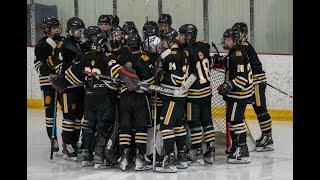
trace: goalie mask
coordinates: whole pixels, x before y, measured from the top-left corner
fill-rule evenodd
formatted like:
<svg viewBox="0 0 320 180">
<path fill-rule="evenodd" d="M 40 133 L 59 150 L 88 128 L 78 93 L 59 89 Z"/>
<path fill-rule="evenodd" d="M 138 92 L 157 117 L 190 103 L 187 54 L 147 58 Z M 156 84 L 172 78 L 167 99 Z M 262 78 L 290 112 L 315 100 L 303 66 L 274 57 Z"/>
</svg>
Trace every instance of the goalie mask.
<svg viewBox="0 0 320 180">
<path fill-rule="evenodd" d="M 155 36 L 150 36 L 144 40 L 142 47 L 142 49 L 146 52 L 151 53 L 149 54 L 154 54 L 159 52 L 160 48 L 159 46 L 161 45 L 161 39 L 159 37 Z"/>
</svg>

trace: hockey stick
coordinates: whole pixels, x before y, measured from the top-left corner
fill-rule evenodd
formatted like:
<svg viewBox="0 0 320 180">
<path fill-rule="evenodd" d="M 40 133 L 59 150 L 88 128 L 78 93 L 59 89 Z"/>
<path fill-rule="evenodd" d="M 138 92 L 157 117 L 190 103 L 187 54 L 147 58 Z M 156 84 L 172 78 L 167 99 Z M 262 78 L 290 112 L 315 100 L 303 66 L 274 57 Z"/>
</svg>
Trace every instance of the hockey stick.
<svg viewBox="0 0 320 180">
<path fill-rule="evenodd" d="M 157 110 L 157 92 L 155 92 L 155 97 L 154 112 L 154 129 L 153 136 L 154 134 L 153 150 L 153 157 L 152 161 L 153 159 L 152 165 L 153 163 L 153 171 L 155 171 L 156 161 L 156 126 Z"/>
<path fill-rule="evenodd" d="M 212 47 L 216 50 L 217 54 L 220 56 L 219 50 L 218 49 L 215 44 L 216 43 L 211 42 Z"/>
<path fill-rule="evenodd" d="M 252 132 L 248 125 L 247 121 L 244 119 L 243 119 L 245 126 L 247 130 L 247 138 L 249 138 L 250 142 L 248 143 L 249 145 L 249 151 L 255 151 L 256 147 L 255 140 L 252 135 Z"/>
<path fill-rule="evenodd" d="M 51 142 L 51 146 L 50 159 L 53 159 L 53 154 L 54 138 L 55 136 L 56 122 L 57 106 L 57 99 L 58 93 L 59 92 L 55 91 L 54 107 L 53 118 L 53 124 L 52 131 Z"/>
<path fill-rule="evenodd" d="M 149 84 L 141 81 L 139 82 L 139 86 L 141 90 L 148 91 L 153 91 L 166 94 L 173 95 L 182 95 L 188 91 L 188 90 L 196 79 L 196 76 L 193 74 L 191 74 L 188 78 L 182 85 L 180 88 L 176 89 L 165 87 L 158 85 Z M 124 81 L 123 80 L 118 78 L 114 78 L 110 76 L 92 73 L 90 72 L 85 72 L 85 74 L 90 75 L 94 75 L 94 76 L 106 79 L 111 80 L 118 83 L 124 83 Z"/>
<path fill-rule="evenodd" d="M 293 99 L 293 96 L 288 94 L 288 93 L 285 92 L 281 90 L 266 82 L 262 82 L 265 84 L 280 92 L 285 95 L 286 95 L 290 98 Z"/>
</svg>

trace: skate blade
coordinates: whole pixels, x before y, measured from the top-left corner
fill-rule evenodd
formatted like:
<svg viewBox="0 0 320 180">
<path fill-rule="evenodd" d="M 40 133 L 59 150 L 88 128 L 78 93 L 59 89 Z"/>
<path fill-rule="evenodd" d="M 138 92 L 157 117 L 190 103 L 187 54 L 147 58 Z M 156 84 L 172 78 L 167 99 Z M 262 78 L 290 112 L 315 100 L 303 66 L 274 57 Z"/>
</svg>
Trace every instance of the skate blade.
<svg viewBox="0 0 320 180">
<path fill-rule="evenodd" d="M 268 146 L 264 147 L 257 147 L 256 150 L 258 152 L 262 152 L 273 151 L 274 150 L 273 146 Z"/>
<path fill-rule="evenodd" d="M 155 170 L 156 172 L 165 173 L 176 173 L 178 171 L 176 167 L 175 166 L 171 166 L 168 168 L 156 167 Z"/>
<path fill-rule="evenodd" d="M 213 158 L 204 158 L 204 162 L 209 164 L 213 164 L 214 160 Z"/>
<path fill-rule="evenodd" d="M 250 159 L 248 158 L 244 158 L 240 159 L 228 159 L 228 163 L 233 164 L 246 164 L 250 163 Z"/>
<path fill-rule="evenodd" d="M 150 170 L 153 168 L 150 164 L 150 167 L 148 164 L 147 166 L 135 167 L 136 172 L 137 171 L 141 171 Z"/>
<path fill-rule="evenodd" d="M 93 170 L 94 169 L 95 170 L 104 169 L 107 167 L 102 164 L 94 164 Z"/>
<path fill-rule="evenodd" d="M 205 164 L 203 159 L 198 159 L 200 160 L 191 161 L 189 164 L 189 166 L 201 166 Z"/>
<path fill-rule="evenodd" d="M 186 169 L 188 167 L 188 163 L 186 162 L 178 162 L 180 163 L 176 165 L 177 169 Z"/>
<path fill-rule="evenodd" d="M 63 157 L 64 160 L 76 162 L 77 161 L 77 157 L 70 157 L 64 154 Z"/>
<path fill-rule="evenodd" d="M 120 169 L 123 171 L 126 171 L 127 165 L 120 165 Z"/>
<path fill-rule="evenodd" d="M 95 164 L 91 161 L 82 161 L 81 164 L 82 167 L 86 167 L 94 165 Z"/>
</svg>

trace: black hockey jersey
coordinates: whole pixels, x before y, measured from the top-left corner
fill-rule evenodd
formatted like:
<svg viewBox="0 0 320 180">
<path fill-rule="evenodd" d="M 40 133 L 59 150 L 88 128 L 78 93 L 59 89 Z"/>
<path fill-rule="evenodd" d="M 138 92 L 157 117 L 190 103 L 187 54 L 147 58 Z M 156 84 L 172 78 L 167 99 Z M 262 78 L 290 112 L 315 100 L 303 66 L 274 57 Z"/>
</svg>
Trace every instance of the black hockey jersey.
<svg viewBox="0 0 320 180">
<path fill-rule="evenodd" d="M 127 49 L 122 49 L 122 52 L 118 55 L 113 53 L 108 56 L 108 65 L 110 69 L 110 73 L 111 77 L 118 77 L 118 71 L 121 67 L 122 66 L 129 64 L 131 64 L 132 67 L 135 71 L 137 75 L 142 82 L 146 82 L 152 84 L 156 81 L 155 80 L 150 67 L 151 61 L 149 57 L 145 53 L 138 51 L 135 53 L 129 53 L 125 50 Z M 127 88 L 123 83 L 120 88 L 120 92 L 121 94 L 127 92 Z M 139 92 L 142 93 L 142 91 Z"/>
<path fill-rule="evenodd" d="M 266 76 L 264 70 L 263 72 L 262 64 L 258 57 L 256 52 L 251 44 L 246 40 L 242 42 L 241 43 L 241 47 L 246 53 L 249 59 L 250 64 L 251 64 L 253 76 L 253 84 L 259 83 L 263 81 L 266 81 Z"/>
<path fill-rule="evenodd" d="M 61 43 L 55 50 L 54 55 L 52 66 L 56 71 L 57 73 L 64 72 L 72 65 L 79 61 L 79 59 L 83 52 L 83 48 L 78 40 L 71 36 L 66 38 Z"/>
<path fill-rule="evenodd" d="M 87 75 L 92 73 L 99 75 L 109 75 L 110 73 L 107 64 L 107 59 L 104 53 L 95 51 L 89 51 L 80 57 L 79 62 L 77 62 L 67 69 L 64 73 L 64 78 L 68 81 L 71 86 L 75 86 L 84 84 L 85 86 L 86 94 L 93 95 L 100 95 L 110 93 L 116 93 L 117 88 L 117 84 L 110 80 L 103 80 L 96 77 L 92 75 Z"/>
<path fill-rule="evenodd" d="M 36 45 L 35 49 L 34 50 L 35 55 L 34 66 L 39 76 L 39 77 L 40 88 L 43 90 L 51 86 L 48 79 L 50 74 L 54 74 L 55 72 L 51 67 L 53 57 L 55 48 L 61 43 L 64 38 L 60 36 L 56 36 L 53 40 L 51 37 L 45 37 L 41 38 Z"/>
<path fill-rule="evenodd" d="M 164 72 L 163 77 L 160 84 L 161 86 L 170 88 L 175 89 L 179 89 L 184 81 L 187 79 L 188 68 L 187 65 L 187 60 L 185 55 L 182 50 L 183 49 L 177 48 L 172 48 L 170 54 L 166 56 L 163 60 L 163 68 Z M 187 97 L 187 93 L 186 93 L 182 95 L 173 95 L 162 93 L 161 94 L 163 99 L 167 98 L 168 99 L 176 98 Z"/>
<path fill-rule="evenodd" d="M 233 85 L 231 92 L 226 95 L 226 99 L 230 98 L 240 100 L 246 100 L 252 96 L 253 92 L 253 86 L 252 71 L 250 63 L 248 58 L 243 49 L 239 46 L 236 46 L 230 50 L 227 56 L 226 67 L 226 81 L 231 81 Z"/>
<path fill-rule="evenodd" d="M 211 46 L 207 43 L 203 42 L 197 42 L 192 45 L 193 46 L 188 46 L 184 48 L 184 51 L 187 57 L 189 66 L 189 73 L 193 73 L 197 75 L 197 79 L 192 85 L 189 89 L 187 99 L 188 97 L 188 101 L 194 101 L 211 100 L 212 92 L 210 84 L 210 71 L 209 67 L 211 66 L 211 60 L 209 51 Z"/>
</svg>

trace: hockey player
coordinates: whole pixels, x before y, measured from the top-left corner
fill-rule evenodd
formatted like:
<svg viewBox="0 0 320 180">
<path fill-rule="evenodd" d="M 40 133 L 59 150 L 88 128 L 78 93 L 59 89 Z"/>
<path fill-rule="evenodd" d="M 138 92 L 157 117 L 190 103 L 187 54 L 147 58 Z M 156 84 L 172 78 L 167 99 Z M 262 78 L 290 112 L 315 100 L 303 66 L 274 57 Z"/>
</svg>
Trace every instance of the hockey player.
<svg viewBox="0 0 320 180">
<path fill-rule="evenodd" d="M 104 14 L 99 16 L 97 24 L 102 31 L 105 38 L 106 37 L 107 39 L 108 33 L 108 32 L 111 28 L 113 26 L 117 26 L 119 23 L 119 18 L 115 15 L 108 15 Z"/>
<path fill-rule="evenodd" d="M 143 40 L 144 40 L 151 36 L 158 36 L 159 34 L 159 28 L 158 24 L 154 21 L 149 21 L 145 22 L 145 23 L 143 27 Z"/>
<path fill-rule="evenodd" d="M 63 108 L 62 136 L 63 144 L 63 153 L 65 159 L 76 160 L 78 148 L 77 142 L 79 141 L 79 137 L 81 128 L 81 122 L 84 112 L 84 91 L 83 84 L 79 83 L 79 85 L 69 88 L 62 94 Z M 68 35 L 60 45 L 55 51 L 55 57 L 53 60 L 52 66 L 60 73 L 64 74 L 67 69 L 72 65 L 79 62 L 79 58 L 83 52 L 83 48 L 81 43 L 83 40 L 83 31 L 85 27 L 84 23 L 81 19 L 76 17 L 71 17 L 67 22 L 67 30 Z M 79 79 L 73 79 L 75 82 L 79 81 Z M 66 71 L 67 77 L 69 75 Z M 70 76 L 71 79 L 73 78 Z"/>
<path fill-rule="evenodd" d="M 184 107 L 186 99 L 187 93 L 180 95 L 172 95 L 164 93 L 161 93 L 161 96 L 163 105 L 160 120 L 160 128 L 163 140 L 163 150 L 161 153 L 162 159 L 159 166 L 154 169 L 158 172 L 177 172 L 177 169 L 174 150 L 174 143 L 176 142 L 178 154 L 177 157 L 179 163 L 177 164 L 182 168 L 187 168 L 186 145 L 186 131 L 183 120 L 184 114 Z M 162 50 L 161 57 L 163 60 L 163 70 L 160 74 L 160 85 L 174 89 L 178 89 L 182 84 L 186 78 L 187 68 L 187 61 L 183 53 L 179 48 L 176 39 L 178 35 L 177 31 L 173 29 L 169 29 L 167 33 L 163 36 L 162 43 Z"/>
<path fill-rule="evenodd" d="M 172 28 L 171 26 L 172 24 L 172 19 L 170 15 L 168 14 L 161 14 L 161 15 L 158 20 L 159 30 L 159 37 L 162 38 L 168 30 Z"/>
<path fill-rule="evenodd" d="M 197 75 L 197 79 L 190 88 L 188 92 L 187 101 L 187 122 L 191 132 L 191 149 L 188 154 L 191 161 L 190 165 L 204 165 L 204 162 L 211 164 L 213 163 L 213 161 L 215 150 L 215 133 L 213 123 L 211 117 L 211 102 L 212 92 L 210 82 L 210 73 L 209 68 L 211 65 L 211 60 L 209 52 L 211 46 L 206 42 L 196 41 L 197 33 L 197 27 L 192 24 L 185 24 L 179 28 L 179 36 L 180 42 L 184 47 L 184 51 L 187 57 L 188 61 L 189 69 L 189 73 L 193 73 Z M 201 147 L 203 135 L 205 140 L 207 148 L 206 152 L 203 155 L 202 146 Z"/>
<path fill-rule="evenodd" d="M 39 75 L 39 79 L 40 87 L 43 93 L 43 97 L 45 109 L 45 118 L 47 133 L 48 137 L 51 138 L 52 134 L 53 120 L 55 92 L 55 89 L 52 88 L 48 80 L 49 74 L 55 74 L 54 70 L 50 68 L 50 64 L 52 61 L 54 50 L 58 44 L 60 44 L 63 39 L 60 35 L 60 22 L 56 17 L 52 16 L 48 16 L 43 19 L 42 26 L 45 36 L 39 40 L 35 48 L 35 54 L 36 60 L 35 58 L 34 64 L 35 68 Z M 54 153 L 59 151 L 59 145 L 57 140 L 56 131 L 53 133 L 55 134 L 53 148 Z"/>
<path fill-rule="evenodd" d="M 234 28 L 240 31 L 240 38 L 241 46 L 248 56 L 250 63 L 252 67 L 253 78 L 254 92 L 253 100 L 252 104 L 255 112 L 258 118 L 259 123 L 262 134 L 258 140 L 256 140 L 256 151 L 261 152 L 274 150 L 273 146 L 272 133 L 272 121 L 267 109 L 265 92 L 266 90 L 266 84 L 263 82 L 267 82 L 266 77 L 264 70 L 263 72 L 262 64 L 259 59 L 256 52 L 253 47 L 248 40 L 248 36 L 247 35 L 248 31 L 248 27 L 246 23 L 242 22 L 239 22 L 234 24 L 232 28 Z"/>
<path fill-rule="evenodd" d="M 127 39 L 129 35 L 129 34 L 134 33 L 138 33 L 138 31 L 134 23 L 135 22 L 130 21 L 126 21 L 123 25 L 122 28 L 124 32 L 125 36 L 125 39 Z"/>
<path fill-rule="evenodd" d="M 101 75 L 109 75 L 106 57 L 102 49 L 106 41 L 103 37 L 102 31 L 96 26 L 89 26 L 84 32 L 84 36 L 91 45 L 91 49 L 80 57 L 79 63 L 74 64 L 66 70 L 63 77 L 69 86 L 73 86 L 82 84 L 82 81 L 85 85 L 85 112 L 82 130 L 83 133 L 82 138 L 82 147 L 81 152 L 82 166 L 88 166 L 94 164 L 94 169 L 99 169 L 103 167 L 105 158 L 104 151 L 107 141 L 112 133 L 115 123 L 114 114 L 115 116 L 115 101 L 117 88 L 115 83 L 109 80 L 103 80 L 96 76 Z"/>
<path fill-rule="evenodd" d="M 232 145 L 228 159 L 228 163 L 249 163 L 249 153 L 247 144 L 246 139 L 246 129 L 244 121 L 244 114 L 248 101 L 252 96 L 253 92 L 252 77 L 252 72 L 250 63 L 245 51 L 241 48 L 240 41 L 240 32 L 231 28 L 226 30 L 223 34 L 222 43 L 224 49 L 229 50 L 226 61 L 225 60 L 226 77 L 225 82 L 218 87 L 218 93 L 222 95 L 227 104 L 226 119 L 230 126 L 230 132 L 232 141 Z"/>
<path fill-rule="evenodd" d="M 121 92 L 119 106 L 119 141 L 121 158 L 119 160 L 120 168 L 124 171 L 126 170 L 129 162 L 130 147 L 132 136 L 135 140 L 135 170 L 139 171 L 144 170 L 148 170 L 152 168 L 150 160 L 147 159 L 145 153 L 146 153 L 147 133 L 148 121 L 150 121 L 150 114 L 146 94 L 142 90 L 131 89 L 126 85 L 121 86 Z M 131 33 L 127 40 L 127 44 L 130 50 L 128 58 L 122 58 L 112 59 L 108 64 L 111 71 L 111 76 L 116 77 L 120 76 L 122 79 L 122 75 L 129 76 L 137 76 L 139 79 L 151 84 L 154 78 L 149 68 L 149 57 L 146 55 L 141 53 L 140 49 L 141 39 L 137 33 Z M 119 26 L 113 28 L 110 33 L 111 39 L 114 41 L 118 41 L 124 39 L 124 35 L 122 30 Z M 133 133 L 133 129 L 135 129 L 135 133 Z"/>
</svg>

